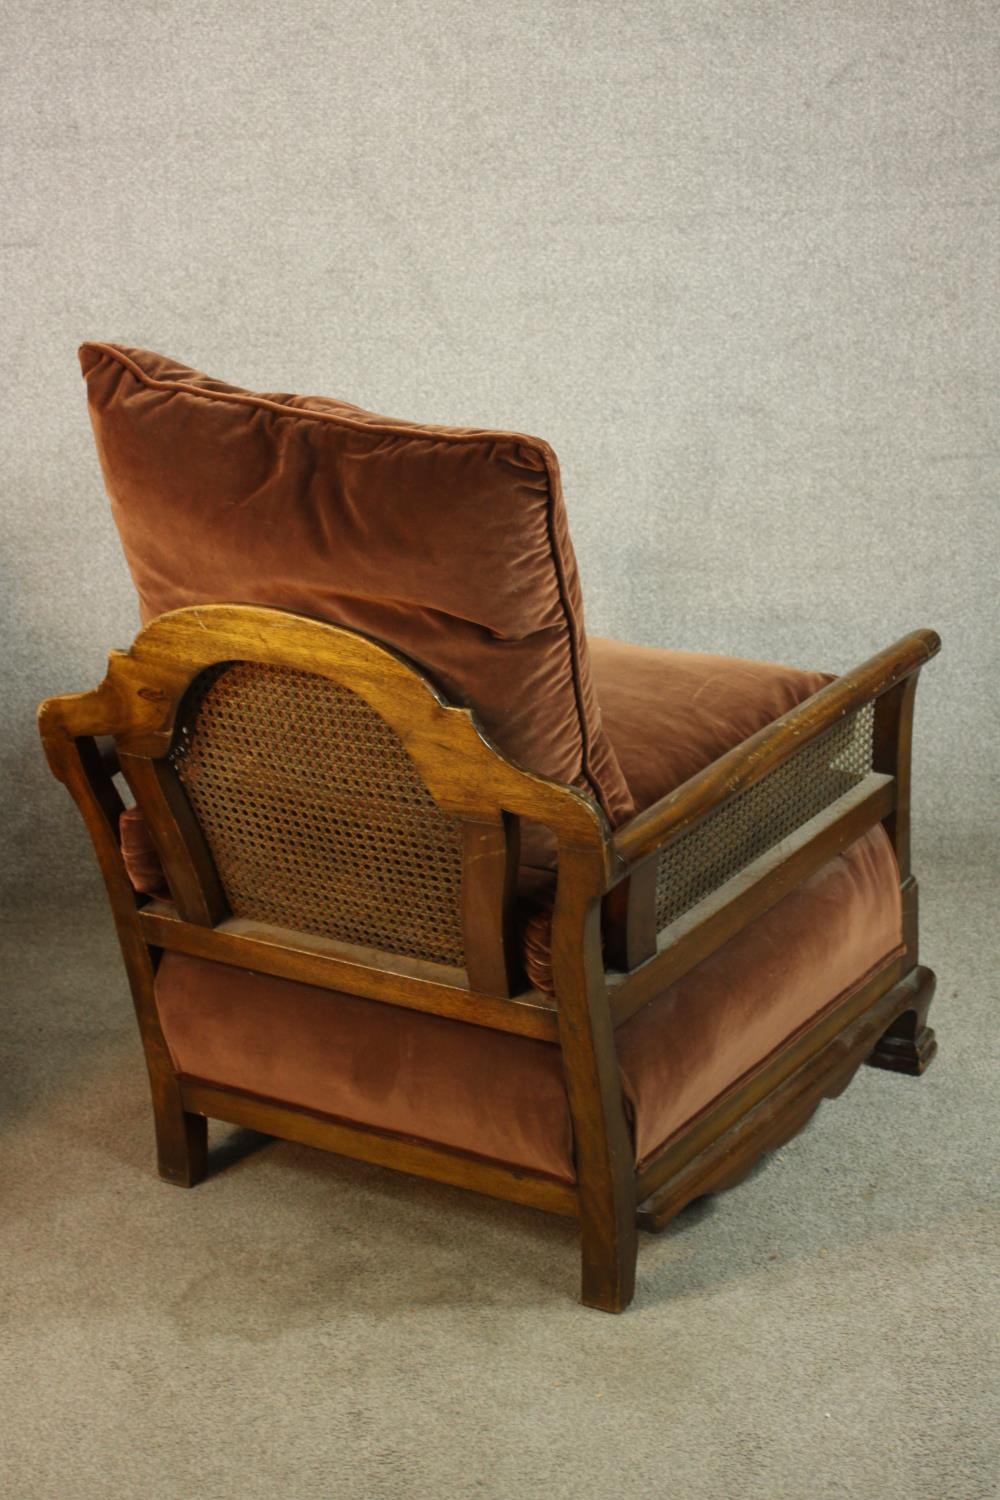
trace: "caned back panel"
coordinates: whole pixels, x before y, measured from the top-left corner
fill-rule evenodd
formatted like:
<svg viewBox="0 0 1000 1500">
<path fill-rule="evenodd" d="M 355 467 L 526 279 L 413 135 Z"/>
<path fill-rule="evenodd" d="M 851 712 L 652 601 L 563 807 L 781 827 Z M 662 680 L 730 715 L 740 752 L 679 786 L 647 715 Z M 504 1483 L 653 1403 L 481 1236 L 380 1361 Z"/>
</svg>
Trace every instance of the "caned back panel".
<svg viewBox="0 0 1000 1500">
<path fill-rule="evenodd" d="M 170 758 L 205 836 L 233 914 L 350 943 L 457 966 L 464 965 L 461 913 L 462 824 L 435 804 L 398 735 L 360 695 L 322 676 L 292 668 L 230 661 L 203 671 L 193 682 L 180 708 Z"/>
</svg>

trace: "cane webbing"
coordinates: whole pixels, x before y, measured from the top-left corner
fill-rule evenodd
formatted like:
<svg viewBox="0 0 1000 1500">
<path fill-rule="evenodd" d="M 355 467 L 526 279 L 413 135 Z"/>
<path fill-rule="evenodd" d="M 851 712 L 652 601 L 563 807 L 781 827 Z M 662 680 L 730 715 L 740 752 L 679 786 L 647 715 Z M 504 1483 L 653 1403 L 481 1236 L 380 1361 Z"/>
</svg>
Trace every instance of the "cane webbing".
<svg viewBox="0 0 1000 1500">
<path fill-rule="evenodd" d="M 203 671 L 186 694 L 170 756 L 209 846 L 233 914 L 358 945 L 454 965 L 464 964 L 461 924 L 461 823 L 434 804 L 399 736 L 362 697 L 324 677 L 290 668 L 235 662 Z"/>
<path fill-rule="evenodd" d="M 872 768 L 874 705 L 869 703 L 809 744 L 664 849 L 658 860 L 656 895 L 657 928 L 661 930 L 862 781 Z"/>
</svg>

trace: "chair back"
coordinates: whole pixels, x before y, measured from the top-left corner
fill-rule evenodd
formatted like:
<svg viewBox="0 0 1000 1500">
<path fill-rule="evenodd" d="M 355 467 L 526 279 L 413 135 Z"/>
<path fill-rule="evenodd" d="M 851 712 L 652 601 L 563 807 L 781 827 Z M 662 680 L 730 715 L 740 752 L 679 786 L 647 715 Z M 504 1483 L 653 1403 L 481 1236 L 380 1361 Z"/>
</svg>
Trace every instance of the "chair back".
<svg viewBox="0 0 1000 1500">
<path fill-rule="evenodd" d="M 512 997 L 526 990 L 516 939 L 516 882 L 521 818 L 547 825 L 572 864 L 577 898 L 582 877 L 596 903 L 607 881 L 609 830 L 592 797 L 513 766 L 489 743 L 470 710 L 450 706 L 406 659 L 364 636 L 321 622 L 262 607 L 215 605 L 179 610 L 150 622 L 127 653 L 112 652 L 107 679 L 92 693 L 47 701 L 40 710 L 42 734 L 53 770 L 71 785 L 86 814 L 97 793 L 79 746 L 90 736 L 112 735 L 120 770 L 151 833 L 171 893 L 171 904 L 136 898 L 145 940 L 229 963 L 311 980 L 389 999 L 404 979 L 429 993 L 450 989 L 467 997 Z M 114 810 L 105 796 L 88 818 L 107 877 L 121 866 Z M 457 993 L 447 1013 L 464 1013 Z"/>
</svg>

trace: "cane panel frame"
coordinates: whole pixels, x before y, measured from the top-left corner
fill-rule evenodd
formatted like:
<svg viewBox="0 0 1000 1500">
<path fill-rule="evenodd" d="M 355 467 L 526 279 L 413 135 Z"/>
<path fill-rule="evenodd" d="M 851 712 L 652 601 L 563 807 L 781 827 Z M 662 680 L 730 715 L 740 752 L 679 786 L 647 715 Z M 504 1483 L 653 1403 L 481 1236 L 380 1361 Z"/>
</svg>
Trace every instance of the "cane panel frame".
<svg viewBox="0 0 1000 1500">
<path fill-rule="evenodd" d="M 360 694 L 323 676 L 278 666 L 236 661 L 203 671 L 192 683 L 181 706 L 169 758 L 207 842 L 233 916 L 464 969 L 466 963 L 461 905 L 463 838 L 461 820 L 439 809 L 397 734 Z"/>
</svg>

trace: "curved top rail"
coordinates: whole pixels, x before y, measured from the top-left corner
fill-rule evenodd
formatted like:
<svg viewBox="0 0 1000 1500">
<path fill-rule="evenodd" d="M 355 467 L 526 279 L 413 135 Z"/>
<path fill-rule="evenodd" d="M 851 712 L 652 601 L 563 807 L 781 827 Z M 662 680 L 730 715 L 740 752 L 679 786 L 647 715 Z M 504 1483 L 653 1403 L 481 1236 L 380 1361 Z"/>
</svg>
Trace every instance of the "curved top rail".
<svg viewBox="0 0 1000 1500">
<path fill-rule="evenodd" d="M 562 842 L 607 851 L 610 834 L 603 813 L 585 792 L 533 773 L 508 761 L 487 736 L 470 709 L 449 705 L 433 684 L 404 656 L 368 637 L 319 620 L 268 607 L 216 604 L 189 607 L 161 615 L 142 628 L 129 650 L 111 652 L 106 678 L 91 692 L 47 699 L 39 708 L 39 727 L 44 744 L 81 735 L 113 735 L 122 752 L 157 759 L 168 752 L 180 703 L 194 676 L 216 663 L 241 661 L 290 668 L 323 676 L 361 695 L 399 735 L 435 800 L 446 810 L 464 816 L 500 809 L 545 823 Z"/>
</svg>

